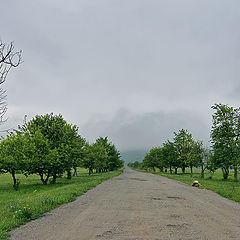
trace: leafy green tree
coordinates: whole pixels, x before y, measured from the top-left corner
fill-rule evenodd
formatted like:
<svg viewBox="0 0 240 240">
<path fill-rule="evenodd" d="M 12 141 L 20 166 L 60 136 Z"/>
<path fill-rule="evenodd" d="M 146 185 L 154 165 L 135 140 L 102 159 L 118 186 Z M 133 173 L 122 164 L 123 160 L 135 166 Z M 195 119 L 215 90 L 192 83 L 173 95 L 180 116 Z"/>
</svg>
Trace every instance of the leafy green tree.
<svg viewBox="0 0 240 240">
<path fill-rule="evenodd" d="M 83 165 L 84 167 L 89 169 L 89 175 L 93 173 L 93 169 L 97 169 L 104 168 L 106 165 L 107 157 L 108 157 L 106 149 L 101 145 L 97 143 L 90 145 L 86 145 L 85 150 L 84 158 L 83 161 Z"/>
<path fill-rule="evenodd" d="M 234 140 L 234 150 L 233 159 L 234 177 L 234 181 L 237 182 L 238 180 L 238 171 L 240 164 L 240 108 L 236 108 L 235 110 L 234 108 L 234 118 L 235 126 L 234 131 L 235 135 Z"/>
<path fill-rule="evenodd" d="M 111 171 L 116 170 L 124 166 L 124 162 L 125 161 L 121 160 L 121 157 L 120 152 L 116 149 L 115 145 L 111 144 L 108 149 L 108 153 L 107 164 L 107 170 Z"/>
<path fill-rule="evenodd" d="M 174 138 L 174 143 L 178 156 L 178 158 L 181 164 L 182 172 L 185 173 L 185 168 L 188 166 L 189 162 L 189 153 L 190 153 L 193 141 L 192 135 L 186 130 L 182 129 L 177 132 L 179 133 L 174 132 L 175 137 Z"/>
<path fill-rule="evenodd" d="M 163 172 L 164 167 L 166 172 L 167 170 L 167 160 L 164 155 L 164 152 L 162 147 L 155 147 L 150 150 L 150 154 L 152 157 L 152 161 L 154 162 L 152 162 L 155 166 L 157 168 L 162 172 Z"/>
<path fill-rule="evenodd" d="M 136 161 L 132 163 L 128 163 L 128 166 L 132 168 L 139 169 L 140 169 L 142 164 L 138 161 Z"/>
<path fill-rule="evenodd" d="M 201 166 L 201 165 L 203 161 L 203 143 L 200 141 L 192 141 L 191 143 L 190 150 L 187 155 L 187 161 L 189 165 L 191 174 L 191 178 L 193 175 L 193 167 L 197 167 Z"/>
<path fill-rule="evenodd" d="M 16 178 L 16 172 L 20 171 L 20 172 L 24 173 L 25 169 L 26 162 L 26 158 L 23 151 L 25 143 L 25 136 L 19 133 L 13 132 L 6 137 L 6 139 L 2 140 L 0 144 L 0 172 L 4 172 L 5 173 L 9 172 L 12 176 L 13 180 L 13 186 L 16 190 L 18 187 L 18 182 Z"/>
<path fill-rule="evenodd" d="M 30 137 L 29 133 L 25 133 L 26 139 L 26 143 L 24 148 L 23 151 L 27 159 L 25 168 L 28 174 L 38 174 L 43 184 L 46 185 L 49 179 L 49 178 L 52 174 L 52 169 L 55 167 L 56 163 L 55 158 L 53 158 L 53 153 L 50 148 L 48 141 L 39 130 L 35 131 Z"/>
<path fill-rule="evenodd" d="M 165 165 L 164 159 L 162 157 L 161 148 L 157 147 L 153 148 L 146 154 L 144 159 L 143 162 L 143 167 L 147 169 L 149 168 L 153 170 L 154 171 L 156 171 L 156 168 L 159 168 L 161 172 L 162 170 L 163 172 L 163 168 Z"/>
<path fill-rule="evenodd" d="M 74 141 L 72 142 L 71 147 L 71 157 L 72 159 L 74 172 L 73 176 L 77 176 L 77 167 L 81 167 L 82 165 L 83 160 L 84 156 L 84 147 L 86 143 L 86 140 L 79 135 L 78 135 Z"/>
<path fill-rule="evenodd" d="M 203 157 L 200 162 L 201 170 L 201 178 L 204 178 L 204 173 L 206 169 L 211 173 L 213 174 L 217 168 L 217 167 L 214 166 L 214 162 L 212 160 L 213 156 L 211 150 L 207 148 L 203 148 Z"/>
<path fill-rule="evenodd" d="M 41 178 L 44 184 L 46 184 L 49 177 L 53 176 L 52 183 L 55 183 L 57 177 L 62 175 L 66 170 L 68 174 L 68 178 L 71 178 L 71 170 L 76 164 L 76 146 L 77 138 L 79 141 L 78 129 L 76 125 L 69 124 L 63 119 L 62 115 L 56 115 L 50 114 L 42 115 L 38 115 L 28 122 L 22 127 L 19 129 L 23 132 L 29 134 L 30 140 L 40 136 L 41 133 L 41 141 L 45 141 L 46 149 L 49 148 L 49 152 L 44 155 L 42 152 L 42 158 L 45 162 L 42 167 L 42 172 L 46 175 L 46 179 L 44 180 Z M 39 174 L 39 170 L 35 169 L 35 171 L 32 166 L 30 173 L 34 173 L 34 171 Z M 79 146 L 79 148 L 82 148 L 82 142 Z M 37 136 L 34 135 L 38 132 Z"/>
<path fill-rule="evenodd" d="M 165 166 L 169 168 L 170 169 L 170 173 L 172 173 L 172 167 L 175 168 L 175 174 L 177 174 L 177 170 L 181 165 L 178 156 L 177 151 L 175 147 L 174 143 L 168 140 L 164 144 L 163 142 L 162 153 L 164 159 L 165 165 Z"/>
<path fill-rule="evenodd" d="M 109 143 L 108 137 L 102 138 L 104 137 L 99 137 L 96 141 L 97 144 L 99 144 L 105 148 L 107 152 L 108 157 L 107 158 L 106 163 L 106 167 L 103 169 L 106 171 L 112 171 L 117 169 L 123 167 L 123 163 L 124 163 L 121 159 L 120 153 L 115 146 L 115 145 L 110 142 Z"/>
<path fill-rule="evenodd" d="M 216 166 L 222 169 L 224 179 L 227 179 L 229 175 L 229 170 L 232 165 L 234 168 L 234 178 L 237 182 L 237 175 L 238 167 L 240 162 L 239 149 L 239 109 L 235 109 L 226 105 L 220 104 L 216 104 L 211 108 L 215 110 L 215 112 L 213 115 L 213 122 L 211 134 L 213 154 L 213 159 L 215 166 Z"/>
<path fill-rule="evenodd" d="M 62 149 L 61 151 L 63 152 L 62 157 L 63 155 L 65 159 L 61 159 L 63 160 L 61 161 L 65 163 L 65 168 L 67 172 L 67 178 L 71 180 L 71 169 L 77 167 L 75 166 L 80 165 L 81 158 L 83 157 L 83 153 L 82 149 L 85 143 L 85 141 L 78 133 L 78 129 L 76 125 L 67 124 L 63 127 L 64 133 L 63 142 L 60 149 Z"/>
</svg>

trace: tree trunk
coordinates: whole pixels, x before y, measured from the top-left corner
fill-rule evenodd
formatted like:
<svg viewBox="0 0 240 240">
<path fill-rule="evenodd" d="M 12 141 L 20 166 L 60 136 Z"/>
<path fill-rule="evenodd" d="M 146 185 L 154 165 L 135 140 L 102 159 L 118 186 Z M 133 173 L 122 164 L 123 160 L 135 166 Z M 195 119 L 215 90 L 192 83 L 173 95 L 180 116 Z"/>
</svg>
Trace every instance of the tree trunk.
<svg viewBox="0 0 240 240">
<path fill-rule="evenodd" d="M 229 171 L 229 169 L 227 168 L 222 168 L 223 175 L 223 179 L 226 180 L 228 179 Z"/>
<path fill-rule="evenodd" d="M 238 171 L 237 167 L 234 167 L 234 182 L 238 182 Z"/>
<path fill-rule="evenodd" d="M 170 164 L 170 172 L 172 175 L 172 166 Z"/>
<path fill-rule="evenodd" d="M 159 168 L 160 172 L 163 172 L 163 167 L 161 167 Z"/>
<path fill-rule="evenodd" d="M 89 170 L 89 174 L 90 176 L 93 172 L 93 170 L 90 166 Z"/>
<path fill-rule="evenodd" d="M 165 168 L 165 173 L 167 173 L 167 168 Z"/>
<path fill-rule="evenodd" d="M 175 174 L 177 174 L 178 168 L 176 166 L 175 170 Z"/>
<path fill-rule="evenodd" d="M 182 166 L 182 173 L 185 174 L 185 166 Z"/>
<path fill-rule="evenodd" d="M 13 170 L 12 169 L 11 173 L 13 180 L 13 188 L 16 189 L 17 189 L 17 181 L 15 175 L 15 171 Z"/>
<path fill-rule="evenodd" d="M 156 171 L 154 166 L 153 169 L 154 173 Z"/>
<path fill-rule="evenodd" d="M 193 174 L 193 168 L 192 164 L 190 164 L 191 176 L 192 178 Z"/>
<path fill-rule="evenodd" d="M 56 184 L 56 180 L 57 176 L 55 173 L 53 175 L 52 184 Z"/>
<path fill-rule="evenodd" d="M 71 169 L 70 168 L 67 172 L 67 179 L 71 179 L 72 177 Z"/>
<path fill-rule="evenodd" d="M 74 171 L 73 176 L 77 176 L 77 167 L 74 167 Z"/>
<path fill-rule="evenodd" d="M 201 168 L 201 178 L 204 178 L 204 167 L 202 163 Z"/>
<path fill-rule="evenodd" d="M 44 184 L 42 185 L 47 185 L 47 182 L 49 178 L 49 173 L 46 177 L 46 179 L 44 179 L 44 175 L 43 174 L 39 174 L 42 182 Z"/>
</svg>

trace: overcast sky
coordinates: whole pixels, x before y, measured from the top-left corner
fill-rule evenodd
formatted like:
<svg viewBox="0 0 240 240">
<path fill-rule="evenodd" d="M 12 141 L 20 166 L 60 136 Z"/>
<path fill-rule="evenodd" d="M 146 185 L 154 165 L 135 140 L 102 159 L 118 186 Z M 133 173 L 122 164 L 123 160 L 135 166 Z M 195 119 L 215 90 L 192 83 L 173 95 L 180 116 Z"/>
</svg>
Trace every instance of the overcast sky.
<svg viewBox="0 0 240 240">
<path fill-rule="evenodd" d="M 5 42 L 15 41 L 16 49 L 23 49 L 24 63 L 17 69 L 12 69 L 3 88 L 7 90 L 8 100 L 7 124 L 0 128 L 13 127 L 22 123 L 25 113 L 31 119 L 35 114 L 60 113 L 71 123 L 78 125 L 80 134 L 90 141 L 99 136 L 108 136 L 121 150 L 136 149 L 148 149 L 153 146 L 161 145 L 167 138 L 171 139 L 174 131 L 184 128 L 189 130 L 196 139 L 208 141 L 211 127 L 212 105 L 216 103 L 224 103 L 235 107 L 239 106 L 240 94 L 240 0 L 84 0 L 70 0 L 66 1 L 52 0 L 9 0 L 1 2 L 0 38 Z"/>
</svg>

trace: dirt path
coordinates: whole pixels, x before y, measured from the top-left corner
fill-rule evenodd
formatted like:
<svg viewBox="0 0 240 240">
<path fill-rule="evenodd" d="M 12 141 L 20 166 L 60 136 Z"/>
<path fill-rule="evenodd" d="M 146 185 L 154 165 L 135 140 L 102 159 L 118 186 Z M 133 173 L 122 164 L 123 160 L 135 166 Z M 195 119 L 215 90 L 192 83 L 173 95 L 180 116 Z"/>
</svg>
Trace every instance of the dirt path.
<svg viewBox="0 0 240 240">
<path fill-rule="evenodd" d="M 141 173 L 126 169 L 124 174 L 100 184 L 94 189 L 89 191 L 74 202 L 65 205 L 48 213 L 44 216 L 12 231 L 11 239 L 24 240 L 86 240 L 96 239 L 98 240 L 111 239 L 131 240 L 136 239 L 149 240 L 185 239 L 192 240 L 202 239 L 215 240 L 223 240 L 240 239 L 240 204 L 234 202 L 223 198 L 213 192 L 201 189 L 193 188 L 185 184 L 156 175 Z"/>
</svg>

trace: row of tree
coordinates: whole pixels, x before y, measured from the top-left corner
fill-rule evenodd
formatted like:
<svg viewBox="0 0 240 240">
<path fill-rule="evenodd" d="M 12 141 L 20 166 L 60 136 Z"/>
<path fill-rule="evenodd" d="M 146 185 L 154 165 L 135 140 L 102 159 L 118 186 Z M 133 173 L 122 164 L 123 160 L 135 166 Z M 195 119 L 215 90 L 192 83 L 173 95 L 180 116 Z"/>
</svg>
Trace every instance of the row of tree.
<svg viewBox="0 0 240 240">
<path fill-rule="evenodd" d="M 166 171 L 169 167 L 171 174 L 173 171 L 177 174 L 178 168 L 181 168 L 184 174 L 186 167 L 190 167 L 192 177 L 193 167 L 201 167 L 201 177 L 204 178 L 204 171 L 207 169 L 212 172 L 219 168 L 222 170 L 224 180 L 228 178 L 230 169 L 234 169 L 234 180 L 238 182 L 238 171 L 240 163 L 240 109 L 221 104 L 216 104 L 211 108 L 215 110 L 213 116 L 213 123 L 211 133 L 211 148 L 203 148 L 203 142 L 194 140 L 191 134 L 187 130 L 181 129 L 178 133 L 174 132 L 174 136 L 173 141 L 165 141 L 162 146 L 153 148 L 147 153 L 142 163 L 136 162 L 128 164 L 131 167 L 138 168 L 153 169 L 158 168 L 162 171 Z"/>
<path fill-rule="evenodd" d="M 55 115 L 51 114 L 42 115 L 38 115 L 28 122 L 11 133 L 4 139 L 0 142 L 0 172 L 4 173 L 8 172 L 12 175 L 14 188 L 17 188 L 18 182 L 16 178 L 16 173 L 21 173 L 27 176 L 31 174 L 38 174 L 43 184 L 47 184 L 50 177 L 52 177 L 52 183 L 56 183 L 57 177 L 61 177 L 65 171 L 67 174 L 67 178 L 71 180 L 72 170 L 74 170 L 74 175 L 77 175 L 77 167 L 84 167 L 89 169 L 89 174 L 93 173 L 94 168 L 97 172 L 114 170 L 123 166 L 123 162 L 120 158 L 120 153 L 113 144 L 109 142 L 107 137 L 103 138 L 99 137 L 94 144 L 90 144 L 78 134 L 78 128 L 76 125 L 72 125 L 66 122 L 61 115 Z"/>
<path fill-rule="evenodd" d="M 202 171 L 201 172 L 201 176 L 204 177 L 204 172 L 206 168 L 210 169 L 211 168 L 209 160 L 210 158 L 210 151 L 204 148 L 202 141 L 195 141 L 192 136 L 187 130 L 182 129 L 178 132 L 174 132 L 174 136 L 173 141 L 165 141 L 161 147 L 155 147 L 150 150 L 146 155 L 142 163 L 141 164 L 136 162 L 128 165 L 131 167 L 139 167 L 147 169 L 151 168 L 154 172 L 158 168 L 161 172 L 166 171 L 169 169 L 170 173 L 174 173 L 177 174 L 179 168 L 181 168 L 183 173 L 185 173 L 186 168 L 189 167 L 191 172 L 191 177 L 193 172 L 193 167 L 201 167 Z"/>
</svg>

